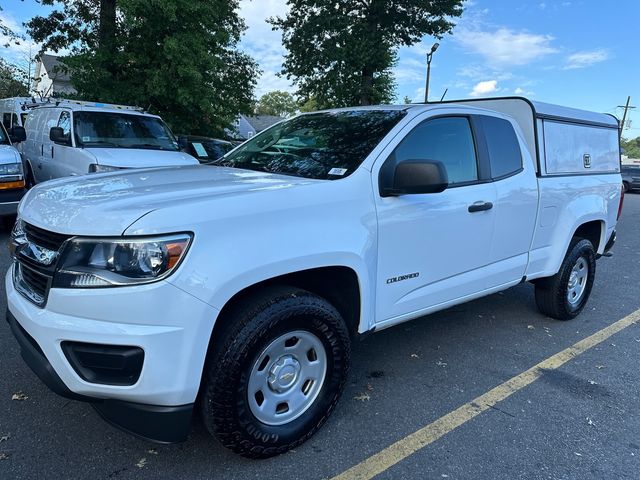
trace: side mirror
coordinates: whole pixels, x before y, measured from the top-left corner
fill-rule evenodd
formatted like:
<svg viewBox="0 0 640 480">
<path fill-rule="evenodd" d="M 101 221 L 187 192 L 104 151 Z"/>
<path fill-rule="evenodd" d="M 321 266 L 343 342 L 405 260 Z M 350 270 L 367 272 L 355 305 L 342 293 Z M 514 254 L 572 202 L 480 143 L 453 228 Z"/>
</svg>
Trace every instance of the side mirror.
<svg viewBox="0 0 640 480">
<path fill-rule="evenodd" d="M 442 163 L 438 161 L 426 160 L 407 160 L 400 163 L 396 166 L 392 176 L 386 180 L 387 185 L 381 185 L 381 196 L 385 197 L 392 196 L 398 196 L 408 194 L 418 194 L 439 193 L 445 190 L 449 184 L 448 177 L 446 169 Z"/>
<path fill-rule="evenodd" d="M 69 138 L 64 132 L 63 128 L 59 127 L 52 127 L 50 130 L 50 134 L 49 136 L 50 140 L 57 144 L 69 145 Z"/>
<path fill-rule="evenodd" d="M 26 132 L 23 126 L 15 126 L 11 128 L 9 133 L 10 139 L 12 143 L 18 143 L 22 142 L 26 140 Z"/>
<path fill-rule="evenodd" d="M 184 150 L 188 148 L 189 144 L 188 143 L 188 139 L 184 136 L 178 136 L 177 139 L 178 146 L 180 150 Z"/>
</svg>

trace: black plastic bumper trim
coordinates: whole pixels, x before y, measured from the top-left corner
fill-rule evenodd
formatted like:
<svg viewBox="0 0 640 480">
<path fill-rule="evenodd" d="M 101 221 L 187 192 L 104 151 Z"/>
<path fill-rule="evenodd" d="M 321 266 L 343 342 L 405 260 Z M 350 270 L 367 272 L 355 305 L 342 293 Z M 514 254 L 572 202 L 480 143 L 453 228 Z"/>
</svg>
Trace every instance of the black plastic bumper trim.
<svg viewBox="0 0 640 480">
<path fill-rule="evenodd" d="M 75 393 L 68 388 L 57 374 L 49 362 L 38 344 L 18 322 L 11 312 L 7 310 L 6 319 L 21 348 L 21 354 L 26 363 L 40 379 L 46 385 L 54 392 L 64 397 L 72 399 L 91 403 L 103 419 L 109 423 L 127 432 L 150 441 L 161 443 L 174 443 L 186 440 L 190 429 L 194 404 L 190 404 L 178 406 L 161 406 L 142 404 L 110 399 L 100 399 Z"/>
</svg>

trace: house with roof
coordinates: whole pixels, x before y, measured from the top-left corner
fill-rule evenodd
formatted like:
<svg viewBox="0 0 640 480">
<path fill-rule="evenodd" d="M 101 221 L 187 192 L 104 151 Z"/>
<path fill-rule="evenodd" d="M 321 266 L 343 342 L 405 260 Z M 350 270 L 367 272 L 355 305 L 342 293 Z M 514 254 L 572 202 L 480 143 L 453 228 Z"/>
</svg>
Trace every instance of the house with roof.
<svg viewBox="0 0 640 480">
<path fill-rule="evenodd" d="M 41 97 L 54 97 L 63 95 L 76 93 L 71 83 L 70 77 L 63 63 L 59 61 L 57 56 L 46 54 L 42 54 L 39 59 L 36 65 L 35 78 L 35 85 L 34 89 L 36 94 Z"/>
<path fill-rule="evenodd" d="M 236 120 L 228 133 L 233 138 L 244 140 L 248 139 L 275 124 L 283 120 L 283 118 L 278 116 L 262 115 L 249 116 L 240 114 Z"/>
</svg>

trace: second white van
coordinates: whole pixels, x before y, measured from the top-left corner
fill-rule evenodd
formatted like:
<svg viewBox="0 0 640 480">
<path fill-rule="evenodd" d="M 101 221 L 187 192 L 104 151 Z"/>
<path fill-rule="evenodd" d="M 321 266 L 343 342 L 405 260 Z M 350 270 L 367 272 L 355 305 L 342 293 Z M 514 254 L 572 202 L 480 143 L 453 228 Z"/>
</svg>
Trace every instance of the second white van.
<svg viewBox="0 0 640 480">
<path fill-rule="evenodd" d="M 55 178 L 126 169 L 188 165 L 199 164 L 195 158 L 180 151 L 176 140 L 169 128 L 160 117 L 144 112 L 140 109 L 133 107 L 65 100 L 33 109 L 29 114 L 26 129 L 27 138 L 22 149 L 28 186 Z"/>
</svg>

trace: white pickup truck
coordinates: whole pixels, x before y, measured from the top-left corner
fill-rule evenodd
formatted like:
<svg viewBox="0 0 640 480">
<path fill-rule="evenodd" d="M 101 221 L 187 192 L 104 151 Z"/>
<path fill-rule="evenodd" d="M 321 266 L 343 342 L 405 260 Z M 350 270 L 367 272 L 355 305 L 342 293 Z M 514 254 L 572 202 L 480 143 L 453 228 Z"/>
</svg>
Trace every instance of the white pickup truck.
<svg viewBox="0 0 640 480">
<path fill-rule="evenodd" d="M 91 402 L 105 419 L 137 435 L 166 443 L 185 439 L 194 409 L 200 412 L 208 429 L 227 447 L 247 457 L 268 457 L 298 446 L 320 428 L 335 407 L 347 379 L 353 338 L 526 282 L 534 283 L 536 303 L 543 314 L 562 320 L 572 319 L 584 308 L 594 283 L 596 260 L 611 249 L 622 202 L 617 121 L 614 117 L 512 98 L 420 105 L 355 108 L 304 114 L 276 125 L 222 157 L 215 165 L 132 171 L 52 181 L 34 188 L 23 198 L 10 244 L 14 261 L 6 277 L 8 319 L 28 364 L 47 385 L 61 395 Z"/>
</svg>

